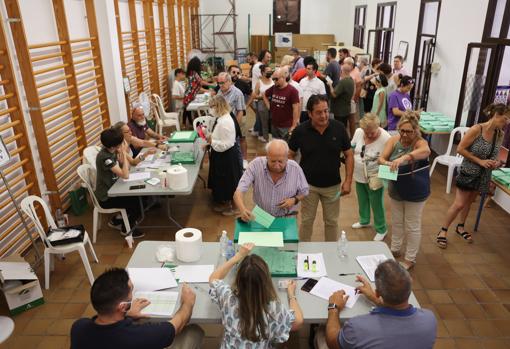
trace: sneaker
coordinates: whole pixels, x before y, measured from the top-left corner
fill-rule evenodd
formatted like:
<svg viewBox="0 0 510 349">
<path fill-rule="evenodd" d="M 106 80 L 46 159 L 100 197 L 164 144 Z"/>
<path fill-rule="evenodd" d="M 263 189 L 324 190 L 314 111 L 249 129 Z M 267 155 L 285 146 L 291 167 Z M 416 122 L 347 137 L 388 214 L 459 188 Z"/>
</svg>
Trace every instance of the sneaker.
<svg viewBox="0 0 510 349">
<path fill-rule="evenodd" d="M 227 207 L 224 205 L 214 205 L 213 207 L 213 211 L 217 212 L 218 213 L 222 213 Z"/>
<path fill-rule="evenodd" d="M 249 164 L 247 160 L 243 160 L 243 170 L 246 170 L 248 166 L 248 164 Z"/>
<path fill-rule="evenodd" d="M 357 229 L 362 228 L 369 227 L 372 225 L 368 224 L 362 224 L 359 222 L 357 222 L 352 225 L 352 228 Z"/>
<path fill-rule="evenodd" d="M 399 261 L 399 263 L 404 269 L 408 271 L 414 267 L 415 263 L 410 261 L 406 260 L 404 261 Z"/>
<path fill-rule="evenodd" d="M 141 238 L 145 236 L 145 235 L 146 234 L 141 231 L 137 229 L 134 229 L 132 232 L 131 236 L 135 239 L 137 238 Z"/>
<path fill-rule="evenodd" d="M 121 219 L 116 218 L 118 217 L 114 217 L 110 219 L 107 224 L 110 228 L 118 230 L 122 230 L 123 226 L 123 220 Z"/>
<path fill-rule="evenodd" d="M 227 216 L 233 216 L 241 214 L 239 213 L 241 212 L 237 209 L 234 209 L 230 207 L 231 208 L 228 208 L 222 212 L 222 215 Z"/>
<path fill-rule="evenodd" d="M 373 241 L 383 241 L 386 235 L 387 235 L 387 231 L 383 233 L 376 233 L 373 239 Z"/>
<path fill-rule="evenodd" d="M 263 143 L 267 143 L 267 141 L 264 137 L 260 136 L 259 135 L 258 140 Z"/>
</svg>

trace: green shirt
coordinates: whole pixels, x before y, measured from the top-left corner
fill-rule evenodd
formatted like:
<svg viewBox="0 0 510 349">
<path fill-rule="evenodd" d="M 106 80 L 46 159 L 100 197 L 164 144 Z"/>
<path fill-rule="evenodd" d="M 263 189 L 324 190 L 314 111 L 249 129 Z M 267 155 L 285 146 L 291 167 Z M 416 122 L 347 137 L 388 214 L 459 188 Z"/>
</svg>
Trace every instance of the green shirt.
<svg viewBox="0 0 510 349">
<path fill-rule="evenodd" d="M 109 152 L 106 148 L 102 148 L 99 152 L 96 159 L 96 166 L 97 170 L 95 195 L 99 201 L 105 201 L 109 198 L 107 192 L 113 185 L 118 178 L 116 174 L 111 170 L 118 162 L 116 153 Z"/>
<path fill-rule="evenodd" d="M 331 96 L 331 104 L 330 109 L 333 114 L 337 117 L 347 117 L 351 112 L 351 100 L 353 96 L 355 88 L 354 80 L 351 77 L 347 77 L 340 80 L 335 87 L 334 90 L 336 97 Z"/>
<path fill-rule="evenodd" d="M 380 120 L 381 126 L 382 127 L 386 126 L 387 122 L 387 107 L 386 88 L 384 87 L 380 87 L 375 93 L 371 112 L 378 115 Z M 383 100 L 382 108 L 381 109 L 379 114 L 377 114 L 377 110 L 379 106 L 380 100 L 379 95 L 382 91 L 384 95 L 382 96 Z"/>
</svg>

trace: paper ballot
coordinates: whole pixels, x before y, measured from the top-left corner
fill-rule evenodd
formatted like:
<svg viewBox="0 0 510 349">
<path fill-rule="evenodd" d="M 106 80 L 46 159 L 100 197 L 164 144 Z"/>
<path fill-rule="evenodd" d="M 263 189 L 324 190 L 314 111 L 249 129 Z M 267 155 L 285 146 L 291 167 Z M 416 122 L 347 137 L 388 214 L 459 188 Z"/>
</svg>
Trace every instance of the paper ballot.
<svg viewBox="0 0 510 349">
<path fill-rule="evenodd" d="M 174 312 L 177 302 L 178 296 L 178 292 L 166 292 L 162 291 L 158 292 L 138 292 L 140 291 L 134 293 L 134 298 L 144 298 L 150 301 L 150 304 L 141 311 L 142 315 L 147 315 L 153 317 L 170 317 Z"/>
<path fill-rule="evenodd" d="M 255 221 L 260 224 L 266 228 L 268 228 L 271 226 L 275 219 L 275 217 L 265 211 L 257 205 L 256 205 L 252 211 L 253 216 L 255 217 Z"/>
<path fill-rule="evenodd" d="M 375 271 L 378 265 L 382 262 L 388 259 L 386 256 L 382 254 L 377 254 L 379 255 L 372 255 L 360 256 L 356 257 L 357 262 L 358 262 L 364 271 L 367 276 L 370 280 L 370 281 L 375 282 Z"/>
<path fill-rule="evenodd" d="M 396 181 L 398 176 L 398 171 L 391 171 L 390 166 L 384 165 L 379 165 L 378 177 L 382 179 L 384 179 Z"/>
<path fill-rule="evenodd" d="M 150 172 L 134 172 L 129 174 L 129 178 L 128 179 L 124 179 L 125 182 L 129 182 L 133 181 L 149 179 L 151 176 Z"/>
<path fill-rule="evenodd" d="M 141 292 L 145 291 L 148 292 L 166 289 L 169 288 L 177 287 L 177 283 L 171 270 L 167 268 L 128 268 L 128 273 L 131 280 L 133 284 L 135 291 Z"/>
<path fill-rule="evenodd" d="M 213 273 L 214 269 L 214 265 L 178 265 L 175 270 L 175 275 L 176 279 L 178 279 L 180 283 L 186 282 L 187 283 L 205 283 L 209 282 L 209 276 Z"/>
<path fill-rule="evenodd" d="M 310 294 L 317 296 L 326 300 L 329 300 L 329 297 L 335 292 L 340 290 L 344 290 L 349 297 L 346 304 L 346 308 L 352 308 L 358 299 L 360 294 L 356 294 L 354 287 L 333 280 L 326 277 L 322 277 L 312 289 L 310 292 Z"/>
</svg>

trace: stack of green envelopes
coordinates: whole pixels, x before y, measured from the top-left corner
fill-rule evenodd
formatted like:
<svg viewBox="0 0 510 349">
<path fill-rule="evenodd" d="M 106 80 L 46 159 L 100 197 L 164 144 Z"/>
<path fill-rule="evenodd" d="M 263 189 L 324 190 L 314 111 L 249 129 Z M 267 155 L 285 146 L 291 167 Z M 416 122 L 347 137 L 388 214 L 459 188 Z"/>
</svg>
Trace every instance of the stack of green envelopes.
<svg viewBox="0 0 510 349">
<path fill-rule="evenodd" d="M 426 132 L 451 132 L 454 127 L 454 120 L 438 112 L 422 112 L 420 116 L 420 127 Z"/>
<path fill-rule="evenodd" d="M 510 189 L 510 168 L 500 168 L 502 169 L 492 171 L 492 179 L 496 181 L 506 187 Z"/>
</svg>

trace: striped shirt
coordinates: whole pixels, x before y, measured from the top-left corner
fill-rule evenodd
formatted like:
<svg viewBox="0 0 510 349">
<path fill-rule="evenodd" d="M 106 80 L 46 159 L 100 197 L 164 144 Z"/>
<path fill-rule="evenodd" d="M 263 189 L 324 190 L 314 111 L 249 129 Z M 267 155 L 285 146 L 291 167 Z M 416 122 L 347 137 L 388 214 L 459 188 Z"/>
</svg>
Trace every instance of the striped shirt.
<svg viewBox="0 0 510 349">
<path fill-rule="evenodd" d="M 258 157 L 250 162 L 248 167 L 245 171 L 238 185 L 237 190 L 244 193 L 248 191 L 251 185 L 253 185 L 253 201 L 261 208 L 272 215 L 277 217 L 281 217 L 287 215 L 291 212 L 297 210 L 297 204 L 289 209 L 283 209 L 276 207 L 284 200 L 299 195 L 308 195 L 309 187 L 304 174 L 300 166 L 294 160 L 288 160 L 286 166 L 284 174 L 276 183 L 273 182 L 267 166 L 267 161 L 266 157 Z"/>
</svg>

